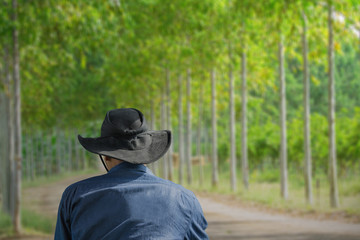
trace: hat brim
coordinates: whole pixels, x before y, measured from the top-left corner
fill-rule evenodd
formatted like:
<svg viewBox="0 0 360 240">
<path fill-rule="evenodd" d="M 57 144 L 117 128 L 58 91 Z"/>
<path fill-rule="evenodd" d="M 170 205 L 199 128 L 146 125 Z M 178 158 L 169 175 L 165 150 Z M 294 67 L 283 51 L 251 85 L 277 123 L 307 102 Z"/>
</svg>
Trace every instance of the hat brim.
<svg viewBox="0 0 360 240">
<path fill-rule="evenodd" d="M 168 150 L 171 144 L 171 132 L 167 130 L 161 130 L 159 131 L 148 131 L 140 134 L 137 136 L 146 135 L 150 135 L 151 142 L 145 147 L 141 149 L 130 150 L 128 149 L 124 149 L 121 143 L 117 138 L 113 137 L 86 138 L 81 137 L 83 136 L 78 135 L 78 139 L 80 143 L 84 148 L 90 152 L 110 157 L 132 163 L 137 164 L 148 164 L 154 162 L 162 157 Z"/>
</svg>

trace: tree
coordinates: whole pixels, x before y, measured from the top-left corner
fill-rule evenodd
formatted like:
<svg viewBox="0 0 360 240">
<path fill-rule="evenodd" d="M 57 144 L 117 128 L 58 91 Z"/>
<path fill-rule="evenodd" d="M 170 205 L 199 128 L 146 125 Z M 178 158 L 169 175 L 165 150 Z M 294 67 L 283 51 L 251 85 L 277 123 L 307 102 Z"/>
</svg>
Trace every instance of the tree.
<svg viewBox="0 0 360 240">
<path fill-rule="evenodd" d="M 305 190 L 305 194 L 307 202 L 310 206 L 313 202 L 312 193 L 312 175 L 311 152 L 310 129 L 310 87 L 309 74 L 308 53 L 307 30 L 307 18 L 304 11 L 302 12 L 303 24 L 302 39 L 303 61 L 304 75 L 303 79 L 304 89 L 303 99 L 304 109 L 304 150 L 305 154 L 304 163 Z"/>
<path fill-rule="evenodd" d="M 218 168 L 217 147 L 217 127 L 216 106 L 216 81 L 215 70 L 214 67 L 211 71 L 211 93 L 212 91 L 211 98 L 211 109 L 212 115 L 211 119 L 212 125 L 212 186 L 215 187 L 218 185 L 218 180 L 219 182 L 218 175 Z"/>
<path fill-rule="evenodd" d="M 328 65 L 328 78 L 329 76 L 328 84 L 328 88 L 329 96 L 328 94 L 329 113 L 328 117 L 329 127 L 329 169 L 330 191 L 330 202 L 331 206 L 335 208 L 339 206 L 338 192 L 337 183 L 337 164 L 336 159 L 335 124 L 335 90 L 334 67 L 334 57 L 333 20 L 333 8 L 332 1 L 330 0 L 328 2 Z"/>
<path fill-rule="evenodd" d="M 167 115 L 167 126 L 168 130 L 172 131 L 171 112 L 171 103 L 170 84 L 170 73 L 168 67 L 166 70 L 166 93 L 167 101 L 166 105 L 167 111 L 166 109 Z M 173 145 L 175 144 L 171 144 L 171 145 L 168 152 L 168 160 L 167 158 L 168 166 L 168 176 L 169 180 L 173 180 Z M 173 139 L 173 137 L 171 134 L 171 138 Z"/>
<path fill-rule="evenodd" d="M 246 65 L 247 67 L 246 58 L 246 52 L 244 36 L 243 37 L 241 59 L 241 95 L 242 101 L 241 124 L 242 122 L 241 129 L 241 139 L 242 159 L 241 157 L 242 163 L 242 175 L 244 187 L 247 189 L 249 188 L 249 177 L 248 158 L 247 131 L 248 133 L 247 124 L 247 74 Z M 243 25 L 243 29 L 245 27 L 244 23 Z"/>
<path fill-rule="evenodd" d="M 17 0 L 12 0 L 12 6 L 13 10 L 12 15 L 12 21 L 14 22 L 13 33 L 13 67 L 14 89 L 14 95 L 15 97 L 14 102 L 15 112 L 14 110 L 15 120 L 15 126 L 14 130 L 15 140 L 15 157 L 14 155 L 15 163 L 15 182 L 14 186 L 15 190 L 14 201 L 15 202 L 14 209 L 14 216 L 13 220 L 14 230 L 16 234 L 21 234 L 21 211 L 20 213 L 21 205 L 21 198 L 22 160 L 22 145 L 21 110 L 21 99 L 20 90 L 21 86 L 20 79 L 20 69 L 19 56 L 18 35 L 18 31 L 16 26 L 17 20 Z"/>
<path fill-rule="evenodd" d="M 183 182 L 183 158 L 184 160 L 183 152 L 184 154 L 183 147 L 184 142 L 183 137 L 183 116 L 182 97 L 182 77 L 180 74 L 178 77 L 178 89 L 179 93 L 178 102 L 178 112 L 179 118 L 178 116 L 179 125 L 178 123 L 179 135 L 178 146 L 179 151 L 178 155 L 179 157 L 178 161 L 179 165 L 179 183 L 182 184 Z"/>
<path fill-rule="evenodd" d="M 230 165 L 231 171 L 231 175 L 230 179 L 231 183 L 231 190 L 235 192 L 237 188 L 236 184 L 237 180 L 236 173 L 236 145 L 235 138 L 236 140 L 235 133 L 236 133 L 235 126 L 235 114 L 234 93 L 234 83 L 232 61 L 232 48 L 230 43 L 229 45 L 229 76 L 229 95 L 230 99 L 229 103 L 230 113 L 230 123 L 229 121 L 230 129 L 230 157 L 231 167 Z"/>
<path fill-rule="evenodd" d="M 204 156 L 202 156 L 202 127 L 204 124 L 203 117 L 204 113 L 203 106 L 203 89 L 201 88 L 200 90 L 198 108 L 198 116 L 197 135 L 197 145 L 196 143 L 197 149 L 196 147 L 197 152 L 196 154 L 199 160 L 199 185 L 202 186 L 203 184 L 204 173 L 203 170 L 203 164 L 202 160 Z"/>
<path fill-rule="evenodd" d="M 280 155 L 281 177 L 281 194 L 284 199 L 288 198 L 287 174 L 287 132 L 286 127 L 287 129 L 286 122 L 287 124 L 286 117 L 286 97 L 285 74 L 285 70 L 284 63 L 285 65 L 284 52 L 283 39 L 283 35 L 280 30 L 279 37 L 278 51 L 279 65 L 279 70 L 280 92 L 280 115 L 281 137 Z"/>
<path fill-rule="evenodd" d="M 192 184 L 192 159 L 191 161 L 192 155 L 192 142 L 191 113 L 191 72 L 189 68 L 187 71 L 187 77 L 186 88 L 187 96 L 186 101 L 187 105 L 186 106 L 187 113 L 186 120 L 187 118 L 186 127 L 186 156 L 187 176 L 187 180 L 188 184 Z"/>
<path fill-rule="evenodd" d="M 165 95 L 166 89 L 165 89 L 162 94 L 161 99 L 161 115 L 160 113 L 161 119 L 161 128 L 163 129 L 167 129 L 166 110 L 166 105 L 165 101 L 166 101 Z M 162 162 L 163 167 L 162 168 L 162 176 L 164 179 L 168 179 L 168 168 L 167 163 L 168 158 L 166 154 L 161 160 Z"/>
</svg>

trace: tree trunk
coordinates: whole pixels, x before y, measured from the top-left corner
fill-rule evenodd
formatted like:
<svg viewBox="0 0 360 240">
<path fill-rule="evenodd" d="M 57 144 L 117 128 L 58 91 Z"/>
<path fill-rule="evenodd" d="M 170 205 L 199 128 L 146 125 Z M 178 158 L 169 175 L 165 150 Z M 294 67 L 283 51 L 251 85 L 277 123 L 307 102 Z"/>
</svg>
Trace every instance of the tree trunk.
<svg viewBox="0 0 360 240">
<path fill-rule="evenodd" d="M 166 107 L 167 105 L 167 129 L 171 131 L 172 131 L 171 116 L 171 104 L 170 85 L 170 74 L 168 68 L 166 71 L 166 88 L 167 102 Z M 173 144 L 171 144 L 168 151 L 168 175 L 168 179 L 171 181 L 173 181 L 173 148 L 174 148 Z M 171 138 L 173 138 L 172 135 L 171 133 Z"/>
<path fill-rule="evenodd" d="M 243 184 L 246 190 L 247 189 L 249 188 L 249 178 L 248 157 L 247 135 L 248 130 L 247 129 L 247 71 L 246 67 L 247 65 L 246 60 L 247 62 L 245 46 L 242 52 L 242 71 L 241 75 L 242 81 L 241 93 L 242 103 L 242 112 L 241 116 L 242 120 L 241 136 L 242 164 L 242 172 Z"/>
<path fill-rule="evenodd" d="M 201 143 L 202 135 L 203 117 L 203 88 L 200 89 L 199 104 L 198 110 L 199 114 L 198 120 L 197 137 L 197 156 L 199 160 L 199 185 L 202 186 L 203 184 L 203 168 L 202 161 L 201 161 L 203 157 L 202 154 L 202 148 Z"/>
<path fill-rule="evenodd" d="M 286 93 L 285 78 L 284 57 L 283 36 L 280 31 L 279 48 L 279 67 L 280 89 L 280 114 L 281 136 L 280 158 L 281 172 L 281 195 L 285 201 L 288 197 L 287 174 L 287 141 L 286 118 Z"/>
<path fill-rule="evenodd" d="M 31 180 L 31 166 L 32 168 L 31 163 L 31 145 L 30 147 L 31 141 L 30 136 L 32 136 L 28 133 L 26 136 L 26 159 L 25 157 L 26 165 L 26 174 L 27 180 Z"/>
<path fill-rule="evenodd" d="M 62 166 L 62 161 L 61 157 L 62 159 L 61 152 L 61 135 L 60 130 L 57 130 L 56 133 L 56 160 L 57 158 L 56 165 L 57 165 L 56 168 L 56 173 L 60 173 L 62 169 L 61 170 Z"/>
<path fill-rule="evenodd" d="M 151 101 L 150 116 L 151 120 L 151 126 L 150 124 L 151 130 L 155 130 L 156 126 L 155 125 L 155 113 L 153 100 L 149 100 Z M 158 162 L 156 161 L 152 163 L 151 163 L 150 167 L 154 174 L 157 175 L 158 173 Z"/>
<path fill-rule="evenodd" d="M 47 135 L 46 142 L 46 147 L 48 151 L 47 152 L 47 176 L 51 176 L 52 172 L 53 153 L 52 148 L 53 150 L 51 142 L 52 141 L 51 136 Z"/>
<path fill-rule="evenodd" d="M 86 169 L 87 167 L 86 154 L 86 150 L 82 147 L 80 147 L 81 151 L 82 159 L 82 169 Z"/>
<path fill-rule="evenodd" d="M 78 158 L 80 158 L 79 155 L 79 145 L 78 145 L 75 137 L 71 137 L 73 138 L 73 144 L 75 152 L 75 170 L 78 170 L 82 168 L 81 160 Z M 75 134 L 72 136 L 76 136 Z"/>
<path fill-rule="evenodd" d="M 167 128 L 166 123 L 166 113 L 165 98 L 165 94 L 162 94 L 161 101 L 161 123 L 162 129 L 166 129 Z M 164 155 L 161 161 L 162 161 L 163 168 L 162 169 L 162 176 L 164 179 L 168 179 L 168 174 L 167 169 L 168 171 L 167 162 L 167 155 Z"/>
<path fill-rule="evenodd" d="M 329 34 L 328 57 L 329 79 L 328 85 L 329 97 L 329 114 L 328 118 L 329 126 L 329 169 L 330 191 L 330 201 L 331 207 L 335 208 L 339 206 L 338 190 L 337 185 L 337 162 L 336 155 L 335 118 L 335 90 L 334 67 L 334 51 L 333 28 L 333 7 L 331 1 L 329 1 L 328 12 L 328 28 Z"/>
<path fill-rule="evenodd" d="M 191 72 L 189 68 L 187 71 L 187 98 L 187 114 L 186 133 L 186 154 L 187 174 L 187 181 L 189 185 L 192 183 L 192 159 L 191 161 L 192 155 L 192 144 L 191 115 Z"/>
<path fill-rule="evenodd" d="M 4 141 L 6 144 L 2 145 L 4 148 L 4 167 L 3 172 L 4 170 L 3 205 L 3 210 L 13 218 L 14 214 L 14 174 L 15 168 L 14 157 L 15 153 L 14 130 L 14 125 L 13 84 L 9 67 L 9 54 L 8 49 L 6 46 L 4 49 L 4 87 L 5 85 L 4 101 L 3 105 L 5 114 L 3 119 L 5 124 L 3 128 L 4 130 Z"/>
<path fill-rule="evenodd" d="M 216 82 L 215 69 L 212 69 L 211 74 L 211 82 L 212 96 L 211 100 L 212 104 L 212 186 L 215 187 L 218 185 L 218 168 L 217 147 L 217 129 L 216 108 Z"/>
<path fill-rule="evenodd" d="M 68 165 L 67 163 L 68 167 L 68 171 L 72 171 L 72 139 L 69 135 L 68 137 Z"/>
<path fill-rule="evenodd" d="M 178 104 L 179 124 L 178 123 L 179 129 L 179 155 L 178 153 L 179 159 L 178 158 L 179 166 L 179 183 L 182 184 L 183 184 L 183 174 L 184 176 L 183 169 L 183 158 L 184 160 L 183 151 L 183 145 L 184 141 L 183 136 L 183 115 L 182 96 L 182 77 L 180 74 L 178 78 L 179 91 Z"/>
<path fill-rule="evenodd" d="M 303 55 L 303 60 L 304 76 L 303 80 L 304 88 L 304 149 L 305 155 L 304 164 L 305 186 L 305 194 L 307 203 L 311 205 L 313 204 L 312 187 L 312 178 L 311 149 L 310 126 L 310 85 L 309 76 L 308 53 L 307 30 L 307 17 L 303 11 L 303 31 L 302 35 Z"/>
<path fill-rule="evenodd" d="M 15 109 L 14 113 L 15 113 L 15 166 L 15 182 L 14 180 L 16 191 L 15 189 L 14 203 L 15 201 L 14 212 L 14 217 L 13 221 L 14 231 L 17 235 L 21 233 L 21 211 L 20 213 L 21 205 L 21 195 L 22 161 L 22 140 L 21 117 L 21 98 L 20 69 L 19 58 L 18 35 L 18 31 L 16 27 L 17 17 L 17 0 L 12 0 L 12 9 L 13 7 L 12 20 L 14 24 L 15 24 L 13 28 L 13 67 L 15 98 L 14 103 Z"/>
<path fill-rule="evenodd" d="M 30 161 L 31 171 L 30 169 L 31 173 L 31 180 L 34 180 L 35 178 L 35 173 L 36 167 L 35 160 L 35 156 L 34 141 L 35 141 L 33 136 L 31 135 L 30 147 L 31 151 L 31 157 Z"/>
<path fill-rule="evenodd" d="M 230 127 L 230 161 L 231 167 L 230 165 L 231 171 L 231 188 L 234 193 L 237 189 L 237 185 L 236 168 L 236 145 L 235 132 L 236 134 L 235 125 L 235 114 L 234 93 L 234 81 L 233 77 L 232 60 L 232 49 L 230 43 L 229 46 L 229 62 L 230 60 L 229 69 L 229 93 L 230 97 L 229 101 L 230 115 L 230 123 L 229 121 Z"/>
<path fill-rule="evenodd" d="M 45 176 L 46 174 L 47 158 L 47 151 L 48 153 L 47 145 L 46 136 L 42 131 L 41 138 L 41 145 L 42 153 L 41 151 L 42 159 L 42 167 L 41 165 L 42 175 Z"/>
<path fill-rule="evenodd" d="M 12 201 L 11 196 L 12 198 L 11 191 L 11 183 L 13 182 L 11 179 L 12 175 L 12 171 L 11 164 L 9 156 L 9 132 L 8 125 L 9 127 L 8 116 L 8 102 L 9 100 L 6 93 L 0 91 L 0 126 L 2 130 L 0 137 L 0 160 L 1 192 L 1 196 L 2 208 L 4 212 L 10 215 L 12 214 L 12 209 L 11 205 Z"/>
</svg>

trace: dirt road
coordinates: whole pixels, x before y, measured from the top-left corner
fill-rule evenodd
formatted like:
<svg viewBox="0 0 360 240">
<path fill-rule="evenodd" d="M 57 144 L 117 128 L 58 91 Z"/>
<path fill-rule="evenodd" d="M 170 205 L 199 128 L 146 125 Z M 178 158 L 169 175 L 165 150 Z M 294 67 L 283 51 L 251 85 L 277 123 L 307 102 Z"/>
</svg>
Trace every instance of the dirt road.
<svg viewBox="0 0 360 240">
<path fill-rule="evenodd" d="M 334 240 L 360 240 L 360 224 L 353 224 L 326 220 L 326 221 L 313 220 L 282 215 L 276 215 L 254 209 L 249 209 L 240 205 L 233 206 L 207 197 L 199 197 L 202 206 L 209 224 L 207 231 L 211 239 L 218 240 L 233 240 L 238 239 L 261 240 Z M 70 184 L 90 176 L 80 176 L 67 179 L 54 183 L 39 187 L 27 189 L 23 193 L 25 205 L 33 210 L 46 215 L 52 218 L 56 217 L 59 200 L 64 189 Z M 44 240 L 53 238 L 38 238 Z M 35 240 L 35 238 L 22 238 L 25 239 L 31 239 Z"/>
</svg>

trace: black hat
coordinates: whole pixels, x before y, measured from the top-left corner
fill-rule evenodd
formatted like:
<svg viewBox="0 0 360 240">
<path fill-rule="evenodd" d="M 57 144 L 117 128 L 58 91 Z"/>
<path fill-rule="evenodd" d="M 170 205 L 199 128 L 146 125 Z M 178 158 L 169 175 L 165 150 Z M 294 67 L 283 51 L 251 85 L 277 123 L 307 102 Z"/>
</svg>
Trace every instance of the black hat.
<svg viewBox="0 0 360 240">
<path fill-rule="evenodd" d="M 103 122 L 101 129 L 101 136 L 97 138 L 84 138 L 78 135 L 79 142 L 85 149 L 93 153 L 106 156 L 117 159 L 136 164 L 147 164 L 155 161 L 162 157 L 166 153 L 170 146 L 171 142 L 171 132 L 167 130 L 153 131 L 149 131 L 147 128 L 146 121 L 143 115 L 139 110 L 132 108 L 122 108 L 108 111 Z"/>
</svg>

